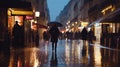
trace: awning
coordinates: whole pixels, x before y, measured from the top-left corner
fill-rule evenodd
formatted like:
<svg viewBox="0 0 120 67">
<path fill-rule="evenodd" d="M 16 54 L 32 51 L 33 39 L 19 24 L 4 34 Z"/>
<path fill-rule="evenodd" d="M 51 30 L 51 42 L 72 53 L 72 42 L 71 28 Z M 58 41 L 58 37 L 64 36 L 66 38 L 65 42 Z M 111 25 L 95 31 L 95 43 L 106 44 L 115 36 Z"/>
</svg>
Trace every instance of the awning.
<svg viewBox="0 0 120 67">
<path fill-rule="evenodd" d="M 115 23 L 113 22 L 118 23 L 120 22 L 120 8 L 115 11 L 113 12 L 112 13 L 102 20 L 100 21 L 104 23 L 105 22 L 110 22 Z"/>
<path fill-rule="evenodd" d="M 33 13 L 32 9 L 29 9 L 25 8 L 27 9 L 23 8 L 10 8 L 11 10 L 11 12 L 10 12 L 12 16 L 17 15 L 33 15 Z"/>
<path fill-rule="evenodd" d="M 90 27 L 96 23 L 100 23 L 101 21 L 101 23 L 106 22 L 110 22 L 114 23 L 115 21 L 115 23 L 118 22 L 119 24 L 120 20 L 120 8 L 116 10 L 107 15 L 100 18 L 88 25 L 88 27 Z"/>
<path fill-rule="evenodd" d="M 31 9 L 31 4 L 32 3 L 23 1 L 15 0 L 0 0 L 0 8 L 29 8 L 30 7 Z"/>
</svg>

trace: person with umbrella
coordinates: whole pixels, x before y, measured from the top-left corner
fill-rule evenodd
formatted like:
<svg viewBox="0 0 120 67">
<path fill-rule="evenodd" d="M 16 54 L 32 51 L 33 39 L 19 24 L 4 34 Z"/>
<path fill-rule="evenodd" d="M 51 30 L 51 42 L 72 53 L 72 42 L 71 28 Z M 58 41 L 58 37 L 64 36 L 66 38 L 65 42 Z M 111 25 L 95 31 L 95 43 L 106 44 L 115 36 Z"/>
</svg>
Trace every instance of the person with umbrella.
<svg viewBox="0 0 120 67">
<path fill-rule="evenodd" d="M 51 26 L 51 27 L 49 31 L 51 38 L 52 46 L 52 50 L 56 49 L 54 50 L 56 51 L 58 39 L 60 34 L 60 32 L 57 26 L 58 25 L 55 25 Z"/>
</svg>

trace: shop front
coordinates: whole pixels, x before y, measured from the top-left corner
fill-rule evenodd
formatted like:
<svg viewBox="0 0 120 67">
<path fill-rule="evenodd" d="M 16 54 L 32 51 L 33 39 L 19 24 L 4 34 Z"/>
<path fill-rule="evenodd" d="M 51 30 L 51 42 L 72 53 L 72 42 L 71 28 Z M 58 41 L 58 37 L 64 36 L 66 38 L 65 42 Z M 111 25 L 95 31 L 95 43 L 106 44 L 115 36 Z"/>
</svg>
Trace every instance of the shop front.
<svg viewBox="0 0 120 67">
<path fill-rule="evenodd" d="M 24 27 L 24 34 L 25 42 L 26 44 L 28 40 L 31 41 L 28 39 L 32 39 L 30 38 L 28 38 L 30 34 L 31 26 L 32 21 L 30 21 L 34 19 L 34 18 L 33 14 L 32 9 L 18 8 L 9 8 L 8 11 L 8 28 L 10 32 L 10 35 L 11 37 L 10 37 L 12 41 L 12 36 L 13 36 L 12 34 L 13 28 L 15 24 L 15 23 L 17 20 L 19 25 Z"/>
<path fill-rule="evenodd" d="M 11 44 L 10 43 L 11 37 L 9 37 L 13 34 L 11 34 L 12 32 L 12 28 L 14 24 L 15 21 L 19 21 L 19 24 L 22 25 L 23 23 L 21 22 L 24 22 L 24 15 L 19 15 L 21 14 L 18 15 L 14 13 L 20 13 L 22 12 L 15 12 L 16 11 L 19 9 L 27 9 L 31 8 L 31 3 L 24 1 L 26 2 L 22 1 L 18 0 L 20 1 L 13 0 L 12 1 L 10 0 L 1 0 L 0 5 L 0 25 L 1 23 L 0 30 L 1 28 L 0 33 L 1 33 L 0 38 L 0 45 L 6 45 L 4 46 L 7 47 Z M 11 8 L 17 8 L 17 10 L 13 9 L 8 9 Z M 24 12 L 21 13 L 24 13 L 25 14 Z M 2 41 L 2 44 L 1 43 Z M 2 46 L 1 47 L 2 49 Z"/>
<path fill-rule="evenodd" d="M 110 47 L 112 46 L 117 47 L 119 46 L 119 42 L 120 38 L 119 39 L 120 34 L 119 36 L 120 26 L 120 8 L 117 9 L 111 12 L 106 15 L 103 16 L 97 20 L 88 25 L 88 27 L 93 27 L 94 29 L 95 35 L 99 43 L 101 43 L 101 45 L 102 45 Z M 114 46 L 113 44 L 114 42 Z"/>
<path fill-rule="evenodd" d="M 101 21 L 102 25 L 102 35 L 101 39 L 102 37 L 105 38 L 106 38 L 106 43 L 109 43 L 109 47 L 114 47 L 119 48 L 120 46 L 119 47 L 120 41 L 119 43 L 120 39 L 120 8 L 117 9 L 109 14 L 108 16 Z M 105 32 L 106 36 L 106 37 L 103 37 Z M 108 45 L 107 44 L 107 46 L 108 46 Z"/>
</svg>

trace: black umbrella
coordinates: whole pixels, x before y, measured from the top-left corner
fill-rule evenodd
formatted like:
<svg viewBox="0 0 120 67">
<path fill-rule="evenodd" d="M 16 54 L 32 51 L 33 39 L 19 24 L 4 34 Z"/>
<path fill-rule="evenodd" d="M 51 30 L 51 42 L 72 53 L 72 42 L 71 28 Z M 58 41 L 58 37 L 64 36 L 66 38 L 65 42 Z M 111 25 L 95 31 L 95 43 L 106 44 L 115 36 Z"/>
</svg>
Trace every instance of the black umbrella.
<svg viewBox="0 0 120 67">
<path fill-rule="evenodd" d="M 54 21 L 52 22 L 50 22 L 46 25 L 50 26 L 54 26 L 61 27 L 63 26 L 60 22 Z"/>
</svg>

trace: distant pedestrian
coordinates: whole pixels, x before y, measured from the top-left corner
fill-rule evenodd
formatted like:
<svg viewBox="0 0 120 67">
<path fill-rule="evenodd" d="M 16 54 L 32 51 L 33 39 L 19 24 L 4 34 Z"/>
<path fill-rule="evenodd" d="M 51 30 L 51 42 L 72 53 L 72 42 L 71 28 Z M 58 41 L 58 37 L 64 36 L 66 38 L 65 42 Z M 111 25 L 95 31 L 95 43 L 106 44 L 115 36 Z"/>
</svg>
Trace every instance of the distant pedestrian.
<svg viewBox="0 0 120 67">
<path fill-rule="evenodd" d="M 90 31 L 88 33 L 88 39 L 89 43 L 93 43 L 94 38 L 94 36 L 95 38 L 94 33 L 92 29 L 90 29 Z"/>
<path fill-rule="evenodd" d="M 44 41 L 49 41 L 50 35 L 48 31 L 44 31 L 43 33 L 43 37 Z"/>
<path fill-rule="evenodd" d="M 85 49 L 84 48 L 85 47 L 88 34 L 88 32 L 86 28 L 84 27 L 82 31 L 81 32 L 81 37 L 83 41 L 83 46 L 83 50 L 87 50 Z"/>
<path fill-rule="evenodd" d="M 52 49 L 53 51 L 55 47 L 55 51 L 56 51 L 58 39 L 60 34 L 60 32 L 57 26 L 55 25 L 51 27 L 49 31 L 51 38 L 52 45 Z"/>
<path fill-rule="evenodd" d="M 24 29 L 23 25 L 19 25 L 17 20 L 15 24 L 16 25 L 14 25 L 12 33 L 13 37 L 13 46 L 16 47 L 24 47 Z"/>
<path fill-rule="evenodd" d="M 84 27 L 82 31 L 81 30 L 81 34 L 82 40 L 87 40 L 88 32 L 86 28 Z"/>
</svg>

